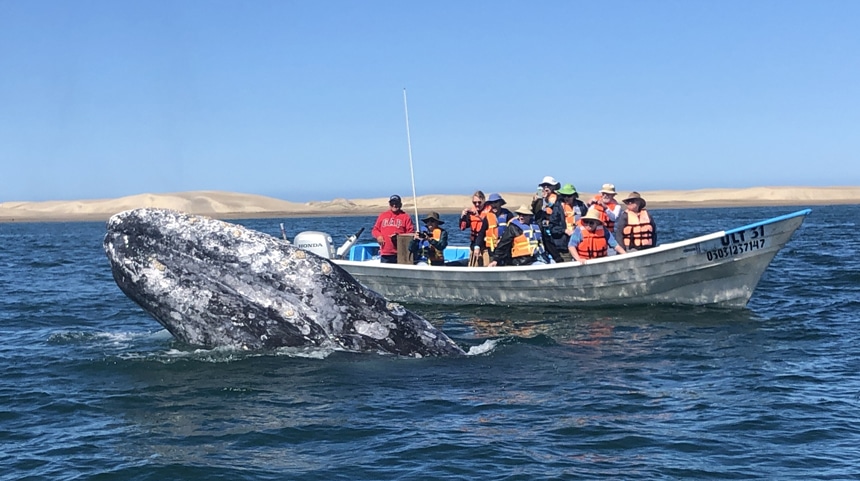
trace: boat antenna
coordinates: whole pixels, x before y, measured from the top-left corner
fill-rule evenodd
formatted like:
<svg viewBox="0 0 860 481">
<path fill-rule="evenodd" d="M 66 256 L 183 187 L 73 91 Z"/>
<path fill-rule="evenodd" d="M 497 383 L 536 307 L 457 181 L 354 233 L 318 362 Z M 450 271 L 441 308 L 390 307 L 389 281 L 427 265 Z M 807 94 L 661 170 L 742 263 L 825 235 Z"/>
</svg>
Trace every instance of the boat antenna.
<svg viewBox="0 0 860 481">
<path fill-rule="evenodd" d="M 406 87 L 403 90 L 404 107 L 406 123 L 406 128 L 408 149 L 410 170 L 412 188 L 415 220 L 415 226 L 416 232 L 418 232 L 419 220 L 416 190 L 415 186 L 414 173 L 412 152 L 409 122 Z"/>
</svg>

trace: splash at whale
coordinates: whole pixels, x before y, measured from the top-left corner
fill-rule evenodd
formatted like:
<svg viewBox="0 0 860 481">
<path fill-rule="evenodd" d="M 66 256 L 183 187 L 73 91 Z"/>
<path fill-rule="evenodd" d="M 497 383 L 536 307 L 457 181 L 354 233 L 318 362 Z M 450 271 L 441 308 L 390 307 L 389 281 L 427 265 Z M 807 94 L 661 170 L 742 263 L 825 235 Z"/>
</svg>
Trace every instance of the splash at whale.
<svg viewBox="0 0 860 481">
<path fill-rule="evenodd" d="M 108 221 L 104 247 L 115 280 L 120 289 L 182 342 L 207 347 L 228 346 L 249 349 L 310 346 L 356 352 L 376 352 L 415 357 L 453 355 L 463 355 L 464 351 L 446 335 L 426 320 L 361 285 L 343 269 L 327 260 L 262 233 L 227 222 L 165 209 L 143 208 L 116 214 Z"/>
</svg>

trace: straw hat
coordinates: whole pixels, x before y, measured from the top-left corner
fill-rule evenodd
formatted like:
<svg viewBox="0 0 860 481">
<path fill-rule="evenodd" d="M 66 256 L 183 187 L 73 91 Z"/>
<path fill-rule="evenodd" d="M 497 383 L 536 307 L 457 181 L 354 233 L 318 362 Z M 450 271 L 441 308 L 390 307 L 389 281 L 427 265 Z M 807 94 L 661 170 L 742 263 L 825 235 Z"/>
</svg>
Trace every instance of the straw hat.
<svg viewBox="0 0 860 481">
<path fill-rule="evenodd" d="M 604 184 L 599 192 L 602 193 L 617 195 L 614 184 L 609 183 L 605 183 L 607 184 Z"/>
<path fill-rule="evenodd" d="M 517 214 L 529 215 L 533 215 L 533 213 L 529 206 L 525 205 L 521 205 L 519 208 L 514 211 Z"/>
<path fill-rule="evenodd" d="M 596 221 L 603 225 L 603 222 L 601 218 L 600 214 L 596 209 L 590 208 L 587 212 L 581 219 L 582 220 L 591 220 Z"/>
<path fill-rule="evenodd" d="M 622 201 L 625 203 L 629 202 L 627 201 L 636 200 L 639 205 L 640 209 L 645 207 L 646 206 L 646 202 L 637 191 L 633 191 Z"/>
<path fill-rule="evenodd" d="M 440 225 L 445 223 L 445 222 L 441 220 L 438 212 L 432 212 L 422 219 L 422 221 L 426 223 L 429 220 L 434 220 Z"/>
</svg>

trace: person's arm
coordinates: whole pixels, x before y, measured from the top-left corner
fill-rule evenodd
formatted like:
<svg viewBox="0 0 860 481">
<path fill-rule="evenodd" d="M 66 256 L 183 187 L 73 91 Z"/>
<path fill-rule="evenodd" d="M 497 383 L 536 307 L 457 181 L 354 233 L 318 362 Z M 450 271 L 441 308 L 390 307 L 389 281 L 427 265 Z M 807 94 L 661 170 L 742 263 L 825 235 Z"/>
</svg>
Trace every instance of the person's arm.
<svg viewBox="0 0 860 481">
<path fill-rule="evenodd" d="M 580 218 L 586 214 L 588 210 L 588 206 L 582 201 L 576 198 L 575 203 L 575 208 L 577 208 L 578 206 L 579 212 L 577 216 L 575 213 L 575 220 L 578 225 Z"/>
<path fill-rule="evenodd" d="M 576 227 L 573 233 L 570 238 L 568 245 L 568 250 L 572 257 L 574 261 L 578 262 L 583 263 L 584 261 L 580 256 L 577 250 L 577 247 L 580 242 L 582 242 L 582 237 L 580 228 Z"/>
<path fill-rule="evenodd" d="M 485 216 L 482 220 L 482 224 L 479 236 L 480 236 L 481 242 L 481 243 L 482 248 L 485 244 L 485 240 L 487 231 L 489 228 L 489 221 L 487 217 Z M 498 225 L 498 220 L 496 222 Z"/>
<path fill-rule="evenodd" d="M 411 216 L 407 215 L 406 213 L 406 218 L 404 224 L 405 232 L 403 233 L 413 233 L 417 232 L 412 221 Z"/>
<path fill-rule="evenodd" d="M 616 240 L 620 239 L 622 244 L 626 241 L 623 236 L 624 227 L 628 224 L 628 218 L 627 211 L 624 211 L 618 218 L 616 222 L 615 227 L 614 235 Z"/>
<path fill-rule="evenodd" d="M 486 232 L 488 225 L 486 217 L 482 217 L 482 224 L 480 229 L 476 236 L 474 243 L 475 246 L 479 246 L 481 250 L 485 249 L 485 242 Z"/>
<path fill-rule="evenodd" d="M 511 251 L 513 243 L 513 239 L 522 233 L 521 229 L 514 224 L 509 224 L 505 231 L 499 240 L 499 242 L 492 254 L 492 261 L 490 266 L 509 263 L 511 256 Z"/>
<path fill-rule="evenodd" d="M 618 244 L 615 238 L 612 233 L 605 229 L 606 235 L 606 239 L 609 247 L 614 249 L 618 254 L 626 254 L 626 250 L 622 246 Z"/>
<path fill-rule="evenodd" d="M 384 237 L 381 231 L 381 227 L 382 219 L 384 214 L 380 214 L 375 222 L 371 232 L 376 241 L 382 246 L 384 243 Z"/>
<path fill-rule="evenodd" d="M 420 239 L 418 238 L 413 238 L 410 242 L 408 248 L 408 249 L 412 254 L 417 255 L 419 252 Z"/>
<path fill-rule="evenodd" d="M 657 246 L 657 229 L 655 220 L 654 220 L 649 211 L 649 217 L 651 221 L 652 231 L 652 246 Z"/>
<path fill-rule="evenodd" d="M 605 205 L 605 212 L 607 216 L 610 221 L 615 222 L 621 213 L 621 208 L 620 204 L 615 203 L 617 204 L 611 208 L 607 205 Z"/>
<path fill-rule="evenodd" d="M 461 216 L 459 222 L 461 232 L 462 230 L 470 229 L 471 223 L 471 212 L 477 212 L 473 209 L 466 208 L 462 211 Z"/>
<path fill-rule="evenodd" d="M 532 200 L 531 206 L 531 210 L 533 214 L 535 221 L 539 221 L 539 217 L 538 217 L 543 210 L 543 197 L 537 197 Z"/>
<path fill-rule="evenodd" d="M 565 234 L 566 224 L 563 206 L 557 202 L 549 219 L 549 230 L 552 238 L 560 238 Z"/>
<path fill-rule="evenodd" d="M 548 263 L 552 258 L 555 262 L 562 262 L 563 260 L 558 251 L 557 247 L 549 236 L 541 235 L 538 239 L 538 243 L 536 255 L 542 258 Z"/>
</svg>

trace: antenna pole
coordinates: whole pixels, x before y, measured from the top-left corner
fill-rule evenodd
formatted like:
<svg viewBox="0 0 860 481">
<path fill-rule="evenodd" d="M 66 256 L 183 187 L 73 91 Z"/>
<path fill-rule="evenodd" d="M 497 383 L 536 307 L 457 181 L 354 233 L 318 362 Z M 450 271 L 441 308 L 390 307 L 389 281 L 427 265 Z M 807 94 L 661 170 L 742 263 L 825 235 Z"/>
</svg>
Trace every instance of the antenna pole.
<svg viewBox="0 0 860 481">
<path fill-rule="evenodd" d="M 409 124 L 407 98 L 406 90 L 404 87 L 403 91 L 404 107 L 406 123 L 406 128 L 408 149 L 410 170 L 412 188 L 415 220 L 415 229 L 417 233 L 419 230 L 419 217 L 418 212 L 417 199 L 414 176 L 413 160 L 412 153 L 411 140 Z"/>
</svg>

